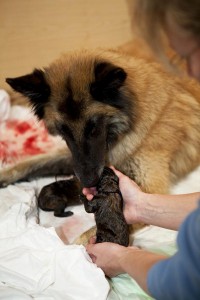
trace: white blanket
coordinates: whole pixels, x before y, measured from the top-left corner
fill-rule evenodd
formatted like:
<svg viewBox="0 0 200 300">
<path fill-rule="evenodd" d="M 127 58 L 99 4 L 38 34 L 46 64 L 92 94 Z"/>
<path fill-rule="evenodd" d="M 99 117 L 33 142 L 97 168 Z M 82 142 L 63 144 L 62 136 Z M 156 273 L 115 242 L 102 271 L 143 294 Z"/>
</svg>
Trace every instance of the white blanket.
<svg viewBox="0 0 200 300">
<path fill-rule="evenodd" d="M 0 190 L 0 197 L 1 201 L 0 212 L 0 299 L 15 299 L 17 292 L 21 293 L 19 297 L 21 300 L 21 294 L 28 295 L 35 299 L 75 299 L 79 300 L 86 299 L 90 300 L 92 299 L 101 300 L 106 299 L 109 291 L 109 285 L 102 271 L 92 263 L 83 246 L 71 245 L 65 245 L 56 234 L 54 227 L 45 228 L 37 223 L 37 215 L 35 207 L 35 199 L 34 188 L 29 184 L 20 184 L 15 186 L 11 185 L 8 187 Z"/>
</svg>

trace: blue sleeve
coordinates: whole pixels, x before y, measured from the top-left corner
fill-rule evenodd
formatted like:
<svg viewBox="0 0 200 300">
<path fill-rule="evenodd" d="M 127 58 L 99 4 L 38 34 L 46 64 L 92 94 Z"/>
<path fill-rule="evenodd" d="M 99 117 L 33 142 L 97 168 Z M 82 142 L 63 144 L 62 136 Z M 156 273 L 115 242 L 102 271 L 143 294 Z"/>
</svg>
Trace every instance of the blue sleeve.
<svg viewBox="0 0 200 300">
<path fill-rule="evenodd" d="M 170 300 L 174 299 L 179 300 L 195 300 L 200 299 L 200 203 L 199 207 L 188 216 L 180 228 L 177 239 L 178 249 L 176 254 L 168 259 L 157 263 L 149 270 L 147 280 L 148 290 L 155 299 L 160 300 Z"/>
</svg>

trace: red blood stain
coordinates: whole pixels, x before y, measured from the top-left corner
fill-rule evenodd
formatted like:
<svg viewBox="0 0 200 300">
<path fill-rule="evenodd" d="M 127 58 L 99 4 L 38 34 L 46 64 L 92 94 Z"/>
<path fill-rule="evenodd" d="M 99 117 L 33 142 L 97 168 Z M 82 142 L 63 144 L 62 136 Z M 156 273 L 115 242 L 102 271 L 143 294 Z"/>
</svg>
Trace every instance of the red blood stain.
<svg viewBox="0 0 200 300">
<path fill-rule="evenodd" d="M 37 123 L 30 120 L 26 121 L 12 120 L 6 122 L 6 129 L 9 130 L 9 137 L 6 137 L 6 140 L 2 141 L 0 137 L 0 162 L 6 162 L 8 163 L 14 159 L 18 159 L 21 157 L 41 154 L 47 152 L 50 144 L 53 144 L 47 130 L 46 129 L 43 122 Z"/>
<path fill-rule="evenodd" d="M 6 125 L 7 127 L 7 129 L 12 129 L 12 130 L 14 129 L 16 133 L 16 135 L 19 134 L 23 134 L 32 129 L 31 125 L 28 122 L 24 121 L 20 122 L 16 120 L 12 121 L 8 121 Z"/>
<path fill-rule="evenodd" d="M 21 122 L 17 124 L 16 123 L 15 131 L 20 134 L 23 134 L 32 128 L 30 124 L 28 122 L 24 121 L 22 122 Z"/>
<path fill-rule="evenodd" d="M 38 154 L 44 153 L 44 152 L 41 148 L 36 145 L 37 139 L 37 135 L 34 135 L 28 138 L 27 139 L 24 143 L 23 146 L 23 151 L 27 154 L 33 155 Z"/>
<path fill-rule="evenodd" d="M 13 150 L 10 150 L 9 147 L 9 142 L 5 141 L 0 141 L 0 160 L 2 164 L 5 164 L 10 162 L 18 157 L 18 155 L 17 151 Z"/>
</svg>

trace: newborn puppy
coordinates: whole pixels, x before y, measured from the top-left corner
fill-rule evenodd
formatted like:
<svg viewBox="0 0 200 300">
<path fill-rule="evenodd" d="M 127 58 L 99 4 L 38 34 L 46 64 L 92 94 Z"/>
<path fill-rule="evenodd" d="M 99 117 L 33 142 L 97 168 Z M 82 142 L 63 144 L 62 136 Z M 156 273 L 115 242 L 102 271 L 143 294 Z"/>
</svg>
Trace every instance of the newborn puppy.
<svg viewBox="0 0 200 300">
<path fill-rule="evenodd" d="M 79 183 L 78 183 L 76 179 L 70 179 L 68 180 L 63 180 L 52 183 L 43 187 L 38 197 L 38 207 L 45 211 L 54 211 L 54 216 L 59 217 L 67 217 L 73 215 L 73 212 L 69 211 L 65 211 L 65 207 L 76 204 L 81 204 L 79 197 L 80 189 Z"/>
<path fill-rule="evenodd" d="M 84 195 L 81 195 L 81 200 L 83 201 L 85 209 L 88 213 L 94 213 L 97 228 L 96 237 L 96 243 L 105 242 L 111 242 L 119 244 L 125 246 L 129 246 L 129 227 L 125 220 L 123 213 L 123 199 L 121 193 L 119 189 L 119 180 L 111 168 L 105 167 L 102 175 L 97 185 L 97 195 L 93 196 L 93 200 L 89 201 L 87 199 Z"/>
</svg>

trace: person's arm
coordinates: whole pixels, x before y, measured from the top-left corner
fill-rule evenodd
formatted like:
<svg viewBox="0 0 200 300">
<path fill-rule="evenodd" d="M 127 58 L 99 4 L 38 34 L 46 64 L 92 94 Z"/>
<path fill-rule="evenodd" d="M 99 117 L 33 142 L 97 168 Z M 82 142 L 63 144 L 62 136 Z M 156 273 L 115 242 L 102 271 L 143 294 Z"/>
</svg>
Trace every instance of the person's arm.
<svg viewBox="0 0 200 300">
<path fill-rule="evenodd" d="M 144 194 L 140 197 L 140 201 L 138 201 L 137 208 L 137 217 L 138 221 L 148 224 L 170 229 L 177 230 L 181 224 L 188 214 L 196 208 L 198 199 L 200 198 L 200 193 L 190 193 L 192 194 L 170 195 L 148 194 Z"/>
<path fill-rule="evenodd" d="M 167 300 L 176 299 L 186 300 L 189 299 L 200 299 L 200 229 L 200 204 L 199 207 L 190 214 L 183 223 L 180 228 L 179 234 L 177 239 L 178 249 L 177 253 L 173 256 L 164 261 L 159 262 L 153 266 L 149 271 L 147 277 L 147 285 L 149 290 L 153 296 L 157 299 Z"/>
</svg>

